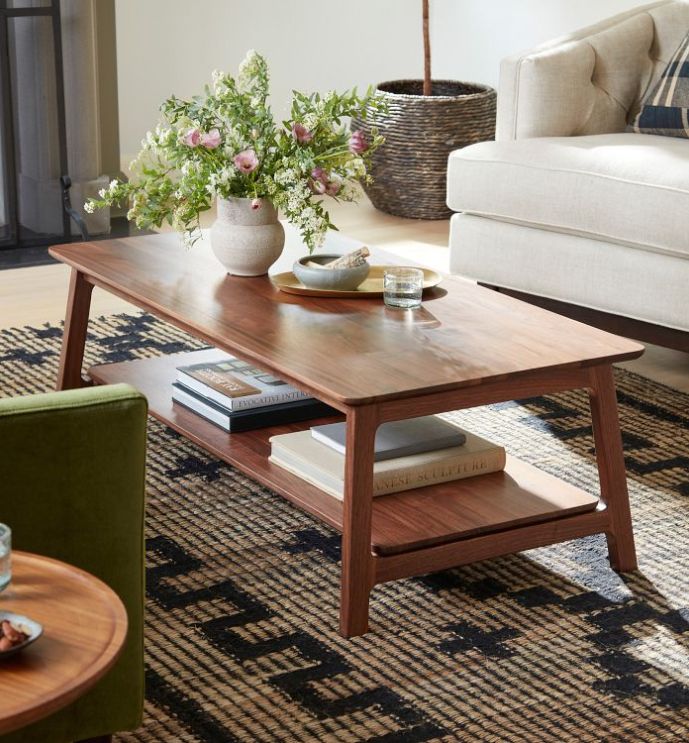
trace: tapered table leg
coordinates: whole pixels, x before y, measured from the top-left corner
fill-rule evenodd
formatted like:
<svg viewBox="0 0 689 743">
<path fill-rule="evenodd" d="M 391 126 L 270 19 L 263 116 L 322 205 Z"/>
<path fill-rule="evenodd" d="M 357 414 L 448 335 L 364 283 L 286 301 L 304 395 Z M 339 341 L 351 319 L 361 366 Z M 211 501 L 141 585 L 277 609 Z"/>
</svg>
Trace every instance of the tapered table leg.
<svg viewBox="0 0 689 743">
<path fill-rule="evenodd" d="M 93 285 L 87 281 L 84 274 L 72 268 L 69 290 L 62 345 L 58 377 L 56 386 L 58 390 L 71 389 L 83 386 L 82 371 L 84 349 L 86 338 Z"/>
<path fill-rule="evenodd" d="M 618 415 L 613 369 L 608 365 L 592 368 L 590 394 L 593 428 L 602 499 L 606 504 L 610 518 L 610 529 L 606 534 L 611 565 L 618 571 L 625 572 L 635 570 L 637 565 L 626 478 L 626 473 Z"/>
<path fill-rule="evenodd" d="M 347 426 L 345 468 L 345 481 L 343 514 L 340 634 L 346 638 L 363 634 L 368 630 L 369 593 L 373 585 L 374 565 L 371 550 L 371 528 L 374 446 L 375 434 L 378 422 L 375 406 L 351 408 L 347 415 Z"/>
</svg>

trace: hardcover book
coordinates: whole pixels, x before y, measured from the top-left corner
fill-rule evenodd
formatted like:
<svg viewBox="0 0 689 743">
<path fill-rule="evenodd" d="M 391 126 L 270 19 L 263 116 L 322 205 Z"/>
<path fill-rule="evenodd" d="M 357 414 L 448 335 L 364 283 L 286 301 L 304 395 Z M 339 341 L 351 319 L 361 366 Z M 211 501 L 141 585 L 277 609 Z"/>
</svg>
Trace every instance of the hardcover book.
<svg viewBox="0 0 689 743">
<path fill-rule="evenodd" d="M 312 399 L 311 396 L 280 379 L 237 358 L 218 350 L 217 360 L 178 367 L 177 381 L 193 391 L 231 411 L 236 411 L 303 400 Z"/>
<path fill-rule="evenodd" d="M 233 411 L 222 406 L 190 389 L 185 388 L 182 384 L 175 382 L 173 386 L 172 399 L 202 417 L 230 433 L 250 430 L 279 424 L 306 421 L 338 414 L 333 408 L 313 398 L 269 406 Z"/>
<path fill-rule="evenodd" d="M 462 446 L 452 447 L 374 462 L 373 495 L 378 496 L 444 482 L 486 474 L 504 469 L 506 460 L 504 448 L 464 430 L 465 442 Z M 343 500 L 345 459 L 344 455 L 315 439 L 308 430 L 271 437 L 271 461 L 323 490 L 338 499 Z"/>
<path fill-rule="evenodd" d="M 381 461 L 434 450 L 460 446 L 465 443 L 466 437 L 461 428 L 434 415 L 384 423 L 377 430 L 375 438 L 374 460 Z M 340 422 L 310 428 L 313 438 L 341 453 L 345 454 L 346 422 Z"/>
</svg>

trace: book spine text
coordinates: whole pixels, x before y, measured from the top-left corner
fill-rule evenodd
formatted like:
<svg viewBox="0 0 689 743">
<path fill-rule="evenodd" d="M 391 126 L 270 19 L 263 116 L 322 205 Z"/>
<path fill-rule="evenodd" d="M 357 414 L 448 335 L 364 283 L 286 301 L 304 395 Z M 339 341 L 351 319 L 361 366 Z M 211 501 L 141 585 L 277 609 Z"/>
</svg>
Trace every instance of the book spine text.
<svg viewBox="0 0 689 743">
<path fill-rule="evenodd" d="M 228 407 L 235 411 L 285 403 L 298 401 L 307 399 L 311 396 L 298 390 L 276 394 L 265 394 L 243 398 L 228 400 Z"/>
<path fill-rule="evenodd" d="M 373 495 L 380 495 L 395 492 L 486 474 L 504 469 L 505 463 L 505 453 L 503 449 L 496 449 L 492 451 L 468 456 L 464 455 L 452 461 L 430 465 L 422 465 L 397 472 L 374 474 Z"/>
</svg>

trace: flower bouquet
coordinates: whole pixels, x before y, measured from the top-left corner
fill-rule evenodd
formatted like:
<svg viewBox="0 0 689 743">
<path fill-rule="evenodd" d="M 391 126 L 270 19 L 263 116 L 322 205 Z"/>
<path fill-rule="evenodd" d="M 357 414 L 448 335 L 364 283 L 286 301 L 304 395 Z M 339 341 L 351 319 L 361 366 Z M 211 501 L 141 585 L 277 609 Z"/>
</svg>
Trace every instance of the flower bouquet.
<svg viewBox="0 0 689 743">
<path fill-rule="evenodd" d="M 309 95 L 294 91 L 290 119 L 276 123 L 268 105 L 269 77 L 265 58 L 251 50 L 242 63 L 236 78 L 222 72 L 214 72 L 211 86 L 205 86 L 204 94 L 185 101 L 173 96 L 161 105 L 162 121 L 142 142 L 142 150 L 131 165 L 130 181 L 113 180 L 108 188 L 85 204 L 87 211 L 115 204 L 128 203 L 127 217 L 140 228 L 159 227 L 164 221 L 183 234 L 186 244 L 193 244 L 200 236 L 199 215 L 217 199 L 231 202 L 228 214 L 239 215 L 240 223 L 261 225 L 260 214 L 248 215 L 242 220 L 241 213 L 280 210 L 285 218 L 298 228 L 309 252 L 322 244 L 328 229 L 335 228 L 326 209 L 326 198 L 354 201 L 359 196 L 361 180 L 366 182 L 372 153 L 383 140 L 374 130 L 366 136 L 359 130 L 351 132 L 347 121 L 353 117 L 362 118 L 381 107 L 371 90 L 361 97 L 355 91 Z"/>
</svg>

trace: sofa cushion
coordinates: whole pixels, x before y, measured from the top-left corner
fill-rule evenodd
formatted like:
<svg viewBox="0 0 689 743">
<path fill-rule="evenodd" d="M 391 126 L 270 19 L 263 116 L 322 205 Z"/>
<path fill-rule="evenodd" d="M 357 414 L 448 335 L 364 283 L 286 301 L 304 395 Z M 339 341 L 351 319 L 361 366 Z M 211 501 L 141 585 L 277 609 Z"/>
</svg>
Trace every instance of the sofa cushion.
<svg viewBox="0 0 689 743">
<path fill-rule="evenodd" d="M 501 60 L 496 139 L 500 140 L 544 136 L 572 136 L 624 131 L 639 110 L 642 102 L 669 62 L 689 27 L 689 2 L 660 2 L 636 8 L 535 48 Z"/>
<path fill-rule="evenodd" d="M 658 82 L 644 101 L 640 111 L 631 127 L 632 132 L 689 138 L 689 33 L 679 46 Z"/>
<path fill-rule="evenodd" d="M 648 251 L 631 249 L 623 245 L 570 234 L 550 232 L 518 224 L 466 214 L 455 214 L 451 221 L 450 238 L 450 271 L 473 280 L 684 331 L 689 332 L 689 304 L 686 299 L 689 283 L 689 260 Z"/>
<path fill-rule="evenodd" d="M 571 233 L 689 258 L 689 142 L 682 139 L 632 133 L 615 133 L 574 137 L 538 138 L 499 142 L 484 142 L 453 152 L 450 157 L 448 171 L 448 206 L 455 211 L 491 217 L 543 229 Z"/>
</svg>

